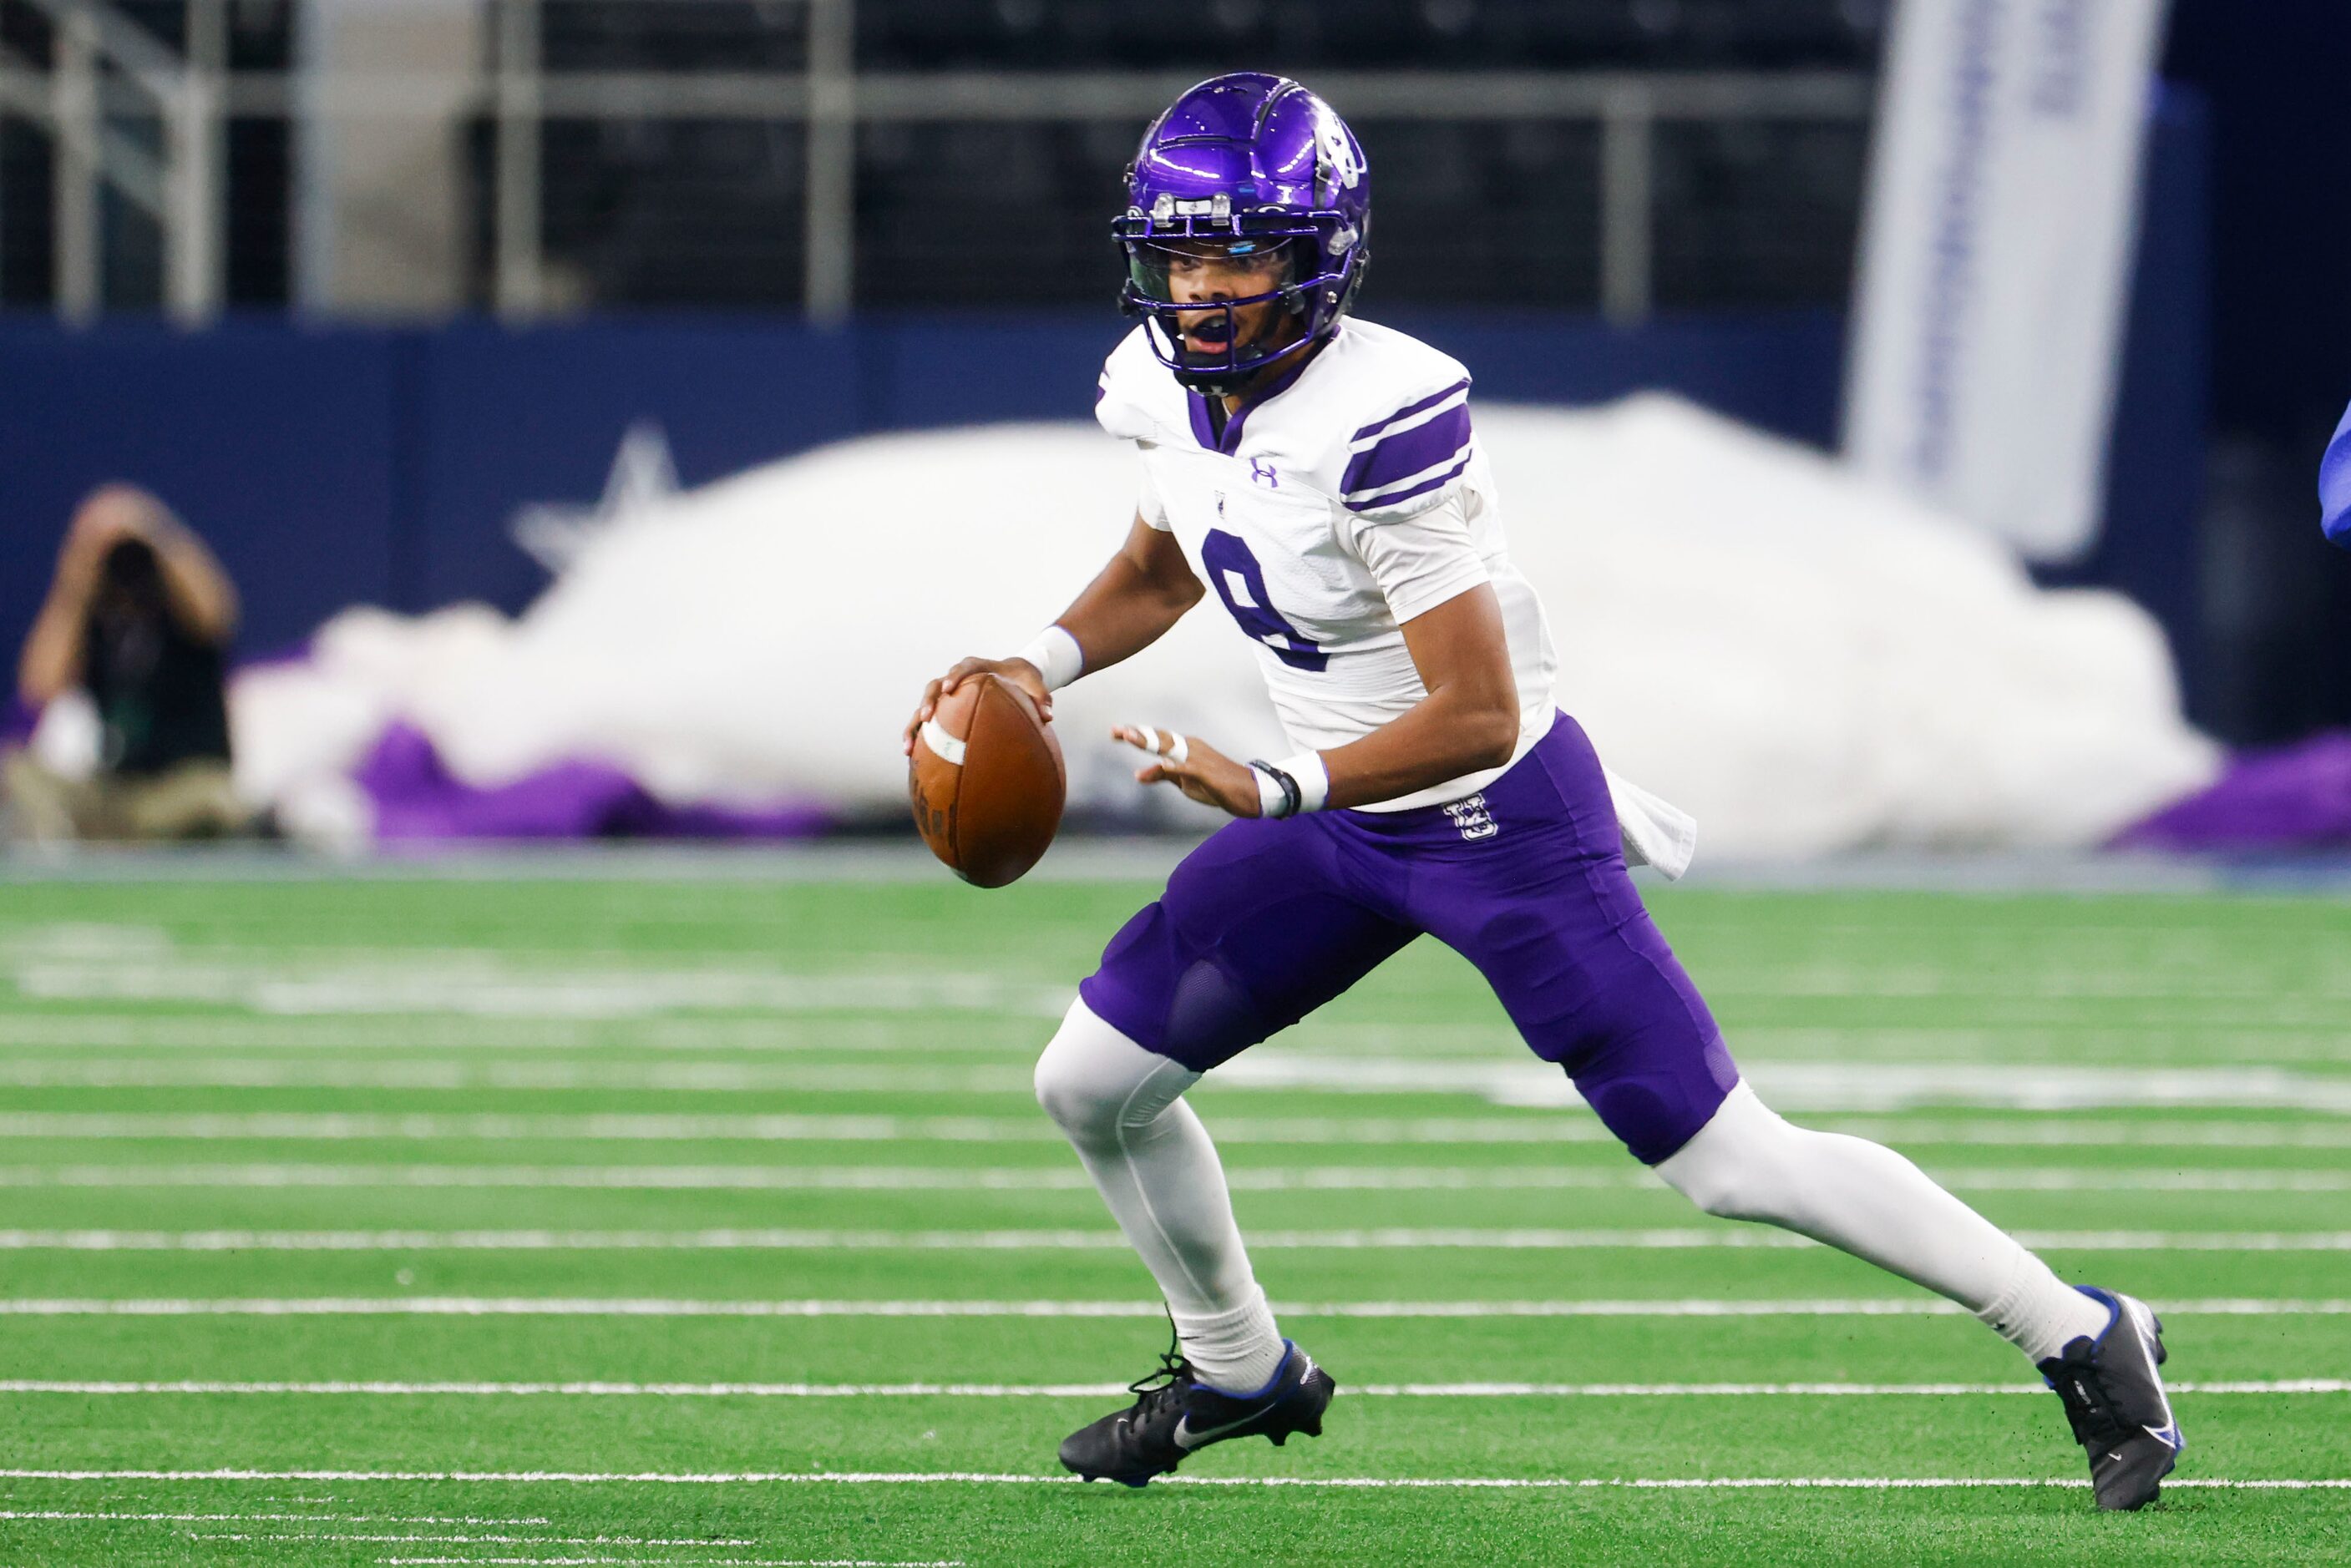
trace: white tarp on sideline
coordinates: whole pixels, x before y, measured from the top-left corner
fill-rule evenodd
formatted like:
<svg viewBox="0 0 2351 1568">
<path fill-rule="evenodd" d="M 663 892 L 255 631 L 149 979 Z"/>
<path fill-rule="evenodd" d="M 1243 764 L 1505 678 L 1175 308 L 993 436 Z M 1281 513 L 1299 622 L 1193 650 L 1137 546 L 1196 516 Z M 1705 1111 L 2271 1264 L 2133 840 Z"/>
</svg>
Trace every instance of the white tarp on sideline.
<svg viewBox="0 0 2351 1568">
<path fill-rule="evenodd" d="M 1586 725 L 1610 768 L 1697 815 L 1702 857 L 1804 857 L 1864 846 L 2083 846 L 2214 776 L 2218 752 L 2183 723 L 2161 634 L 2143 612 L 2112 594 L 2038 592 L 2001 545 L 1821 456 L 1658 396 L 1591 411 L 1481 410 L 1513 553 L 1546 602 L 1562 657 L 1561 702 Z M 1123 539 L 1131 516 L 1132 455 L 1088 425 L 1031 425 L 862 439 L 759 469 L 637 513 L 597 539 L 518 622 L 467 608 L 415 620 L 353 610 L 323 628 L 309 663 L 250 670 L 234 693 L 242 782 L 300 825 L 358 826 L 343 775 L 393 718 L 420 725 L 463 779 L 495 785 L 569 757 L 618 763 L 673 803 L 811 797 L 865 811 L 904 809 L 898 732 L 924 680 L 967 652 L 1008 652 L 1059 611 Z M 1107 725 L 1136 718 L 1200 734 L 1239 756 L 1284 751 L 1244 639 L 1212 597 L 1147 653 L 1056 698 L 1075 805 L 1198 815 L 1167 790 L 1140 791 Z"/>
</svg>

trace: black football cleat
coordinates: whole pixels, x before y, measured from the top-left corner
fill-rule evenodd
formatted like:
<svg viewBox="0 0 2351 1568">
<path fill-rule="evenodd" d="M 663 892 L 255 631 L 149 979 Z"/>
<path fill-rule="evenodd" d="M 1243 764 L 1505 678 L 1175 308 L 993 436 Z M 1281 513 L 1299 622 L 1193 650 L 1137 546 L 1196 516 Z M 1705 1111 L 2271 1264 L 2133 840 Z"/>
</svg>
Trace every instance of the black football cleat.
<svg viewBox="0 0 2351 1568">
<path fill-rule="evenodd" d="M 2185 1444 L 2157 1367 L 2168 1358 L 2160 1339 L 2161 1323 L 2145 1304 L 2133 1298 L 2093 1287 L 2075 1287 L 2110 1311 L 2109 1325 L 2096 1338 L 2076 1337 L 2058 1355 L 2038 1363 L 2043 1377 L 2062 1398 L 2074 1435 L 2088 1454 L 2095 1503 L 2102 1510 L 2132 1511 L 2154 1501 Z"/>
<path fill-rule="evenodd" d="M 1160 1369 L 1129 1387 L 1138 1397 L 1128 1409 L 1102 1417 L 1069 1436 L 1059 1448 L 1060 1462 L 1087 1481 L 1105 1479 L 1140 1489 L 1155 1476 L 1174 1471 L 1187 1455 L 1212 1443 L 1259 1434 L 1280 1447 L 1292 1433 L 1320 1436 L 1323 1416 L 1337 1390 L 1332 1377 L 1287 1339 L 1283 1359 L 1263 1388 L 1239 1395 L 1196 1382 L 1191 1366 L 1173 1349 L 1163 1355 Z"/>
</svg>

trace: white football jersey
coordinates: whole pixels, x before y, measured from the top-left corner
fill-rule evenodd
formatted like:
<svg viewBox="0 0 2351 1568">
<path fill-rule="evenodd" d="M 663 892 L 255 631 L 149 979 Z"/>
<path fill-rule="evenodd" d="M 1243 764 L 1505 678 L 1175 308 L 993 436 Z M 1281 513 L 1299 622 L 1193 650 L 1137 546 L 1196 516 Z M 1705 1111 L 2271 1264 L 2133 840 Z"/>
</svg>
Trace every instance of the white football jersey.
<svg viewBox="0 0 2351 1568">
<path fill-rule="evenodd" d="M 1096 415 L 1107 431 L 1136 444 L 1145 470 L 1139 512 L 1149 524 L 1173 532 L 1191 566 L 1253 643 L 1279 719 L 1295 747 L 1320 750 L 1343 745 L 1399 717 L 1426 695 L 1399 625 L 1463 592 L 1489 582 L 1499 597 L 1521 708 L 1515 763 L 1551 726 L 1556 659 L 1540 601 L 1508 557 L 1489 468 L 1469 425 L 1468 371 L 1455 359 L 1398 331 L 1352 318 L 1297 372 L 1220 427 L 1205 398 L 1184 388 L 1155 357 L 1140 327 L 1108 358 L 1097 394 Z M 1456 799 L 1481 789 L 1505 770 L 1483 770 L 1362 809 L 1397 810 Z"/>
</svg>

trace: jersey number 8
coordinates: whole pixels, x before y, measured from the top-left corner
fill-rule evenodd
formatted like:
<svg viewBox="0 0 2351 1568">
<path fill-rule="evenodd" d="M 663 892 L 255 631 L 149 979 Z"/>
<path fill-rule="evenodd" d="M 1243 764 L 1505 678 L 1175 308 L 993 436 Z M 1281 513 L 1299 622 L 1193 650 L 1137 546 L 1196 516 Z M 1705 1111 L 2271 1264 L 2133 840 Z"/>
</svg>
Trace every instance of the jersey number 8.
<svg viewBox="0 0 2351 1568">
<path fill-rule="evenodd" d="M 1262 568 L 1243 539 L 1221 530 L 1209 530 L 1202 545 L 1201 556 L 1216 591 L 1243 632 L 1270 648 L 1286 666 L 1318 673 L 1327 668 L 1327 655 L 1270 606 Z"/>
</svg>

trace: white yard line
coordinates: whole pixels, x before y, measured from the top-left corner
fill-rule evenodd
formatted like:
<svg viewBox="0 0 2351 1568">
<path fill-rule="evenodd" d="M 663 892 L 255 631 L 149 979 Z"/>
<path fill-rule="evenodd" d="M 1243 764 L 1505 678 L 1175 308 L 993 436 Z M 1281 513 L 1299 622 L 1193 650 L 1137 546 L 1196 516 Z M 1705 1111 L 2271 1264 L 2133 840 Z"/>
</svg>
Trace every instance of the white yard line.
<svg viewBox="0 0 2351 1568">
<path fill-rule="evenodd" d="M 241 1251 L 1126 1251 L 1131 1245 L 1120 1231 L 1076 1230 L 905 1231 L 756 1228 L 717 1228 L 682 1231 L 557 1230 L 467 1231 L 264 1231 L 0 1230 L 0 1251 L 237 1252 Z M 1423 1228 L 1253 1231 L 1249 1243 L 1259 1250 L 1412 1251 L 1460 1249 L 1505 1251 L 1795 1249 L 1820 1245 L 1800 1234 L 1762 1228 L 1559 1229 L 1558 1228 Z M 2351 1231 L 2020 1231 L 2012 1233 L 2026 1247 L 2059 1251 L 2159 1251 L 2285 1252 L 2351 1251 Z"/>
<path fill-rule="evenodd" d="M 2246 1064 L 2220 1067 L 2114 1067 L 1963 1062 L 1787 1061 L 1741 1054 L 1740 1069 L 1769 1104 L 1790 1113 L 1879 1112 L 1938 1106 L 2068 1112 L 2105 1108 L 2262 1108 L 2351 1115 L 2351 1075 L 2315 1074 Z M 1241 1054 L 1216 1070 L 1219 1085 L 1267 1090 L 1307 1090 L 1352 1096 L 1440 1093 L 1474 1096 L 1501 1106 L 1578 1108 L 1583 1102 L 1563 1073 L 1525 1056 L 1475 1060 L 1306 1051 L 1267 1044 Z"/>
<path fill-rule="evenodd" d="M 375 1017 L 292 1019 L 76 1012 L 71 1013 L 0 1013 L 0 1049 L 60 1050 L 127 1049 L 212 1052 L 274 1051 L 415 1054 L 432 1053 L 656 1052 L 705 1051 L 769 1053 L 812 1052 L 1033 1054 L 1042 1046 L 1038 1023 L 1025 1014 L 1010 1014 L 993 1033 L 966 1033 L 990 1020 L 965 1019 L 950 1033 L 909 1028 L 902 1020 L 784 1016 L 601 1020 Z"/>
<path fill-rule="evenodd" d="M 1147 1301 L 839 1300 L 711 1300 L 644 1298 L 416 1297 L 375 1298 L 0 1298 L 0 1316 L 261 1317 L 368 1316 L 738 1318 L 924 1318 L 1162 1319 L 1164 1304 Z M 1285 1317 L 1388 1320 L 1618 1317 L 1708 1318 L 1960 1315 L 1963 1309 L 1949 1302 L 1924 1297 L 1890 1299 L 1634 1299 L 1276 1303 L 1272 1310 Z M 2209 1298 L 2158 1302 L 2165 1315 L 2268 1316 L 2351 1316 L 2351 1298 Z"/>
<path fill-rule="evenodd" d="M 1000 1096 L 1033 1094 L 1033 1071 L 1027 1064 L 989 1067 L 927 1065 L 915 1076 L 904 1068 L 805 1064 L 777 1065 L 692 1063 L 431 1062 L 352 1064 L 222 1060 L 177 1062 L 0 1060 L 0 1086 L 28 1088 L 147 1089 L 173 1087 L 464 1092 L 477 1089 L 528 1091 L 644 1090 L 674 1093 L 812 1092 L 904 1092 L 913 1085 L 928 1091 Z"/>
<path fill-rule="evenodd" d="M 187 1539 L 237 1542 L 262 1541 L 338 1542 L 382 1544 L 486 1544 L 489 1545 L 713 1547 L 717 1548 L 758 1546 L 757 1541 L 722 1538 L 702 1539 L 640 1538 L 622 1536 L 569 1537 L 537 1535 L 245 1532 L 182 1532 Z M 346 1523 L 341 1520 L 324 1520 L 325 1523 Z"/>
<path fill-rule="evenodd" d="M 395 1565 L 499 1565 L 503 1568 L 584 1568 L 587 1564 L 606 1568 L 678 1568 L 682 1564 L 701 1564 L 705 1568 L 965 1568 L 964 1559 L 909 1563 L 862 1559 L 858 1560 L 664 1558 L 658 1559 L 579 1556 L 531 1557 L 434 1556 L 430 1557 L 386 1556 L 376 1559 L 379 1563 Z"/>
<path fill-rule="evenodd" d="M 684 1114 L 501 1114 L 285 1112 L 222 1113 L 0 1112 L 0 1137 L 100 1140 L 122 1139 L 387 1141 L 458 1140 L 631 1141 L 1059 1142 L 1061 1135 L 1044 1117 L 914 1117 L 888 1116 Z"/>
<path fill-rule="evenodd" d="M 507 1518 L 389 1515 L 336 1515 L 234 1512 L 169 1512 L 106 1511 L 0 1510 L 0 1521 L 63 1521 L 228 1522 L 234 1523 L 286 1522 L 332 1524 L 426 1524 L 475 1527 L 552 1526 L 553 1520 L 542 1517 Z"/>
<path fill-rule="evenodd" d="M 1787 1062 L 1749 1057 L 1741 1066 L 1768 1101 L 1791 1113 L 1884 1112 L 1941 1106 L 2047 1111 L 2111 1108 L 2262 1108 L 2351 1115 L 2351 1078 L 2243 1064 L 2225 1067 L 2110 1068 L 1980 1063 Z M 910 1085 L 907 1066 L 872 1064 L 580 1062 L 198 1060 L 0 1060 L 0 1085 L 31 1088 L 143 1089 L 179 1087 L 457 1092 L 483 1088 L 554 1092 L 628 1089 L 669 1093 L 902 1092 Z M 1472 1095 L 1500 1106 L 1582 1110 L 1583 1103 L 1566 1075 L 1520 1053 L 1482 1060 L 1376 1057 L 1268 1045 L 1218 1068 L 1215 1082 L 1224 1090 L 1311 1091 L 1353 1096 Z M 946 1093 L 1027 1097 L 1032 1073 L 1024 1063 L 1000 1066 L 925 1065 L 921 1086 Z"/>
<path fill-rule="evenodd" d="M 966 1568 L 963 1560 L 905 1563 L 877 1560 L 857 1560 L 664 1558 L 656 1559 L 567 1555 L 522 1557 L 487 1556 L 387 1556 L 376 1558 L 378 1563 L 396 1565 L 498 1565 L 502 1568 L 680 1568 L 680 1564 L 700 1564 L 704 1568 Z"/>
<path fill-rule="evenodd" d="M 570 1167 L 256 1163 L 239 1165 L 138 1165 L 0 1168 L 0 1189 L 466 1189 L 727 1190 L 1094 1190 L 1081 1168 L 824 1167 L 739 1165 Z M 1636 1185 L 1640 1172 L 1567 1171 L 1567 1180 L 1432 1182 L 1432 1186 L 1616 1187 Z M 1349 1181 L 1291 1179 L 1310 1172 L 1228 1172 L 1236 1189 L 1268 1190 L 1350 1187 Z M 1397 1172 L 1363 1171 L 1366 1186 Z"/>
<path fill-rule="evenodd" d="M 0 1469 L 0 1479 L 76 1482 L 146 1481 L 175 1483 L 209 1481 L 725 1486 L 817 1485 L 1083 1485 L 1076 1476 L 966 1471 L 755 1471 L 724 1472 L 517 1470 L 514 1471 L 318 1469 L 276 1470 L 223 1468 L 209 1469 Z M 2086 1488 L 2088 1480 L 2067 1478 L 1776 1477 L 1724 1478 L 1391 1477 L 1340 1478 L 1165 1476 L 1153 1484 L 1362 1490 L 1418 1489 L 1540 1490 L 1938 1490 L 1980 1488 Z M 2219 1479 L 2167 1480 L 2167 1488 L 2214 1490 L 2351 1490 L 2351 1478 Z"/>
<path fill-rule="evenodd" d="M 649 1141 L 1060 1143 L 1062 1136 L 1043 1116 L 988 1116 L 594 1113 L 549 1114 L 348 1112 L 135 1112 L 0 1111 L 0 1137 L 87 1140 L 299 1141 Z M 2302 1122 L 1997 1119 L 1972 1120 L 1831 1117 L 1823 1127 L 1903 1145 L 2351 1148 L 2351 1121 Z M 1506 1145 L 1614 1144 L 1614 1136 L 1587 1113 L 1507 1117 L 1324 1118 L 1225 1116 L 1210 1109 L 1208 1120 L 1220 1144 L 1367 1145 Z"/>
<path fill-rule="evenodd" d="M 750 1190 L 1092 1190 L 1092 1179 L 1078 1167 L 1004 1168 L 836 1166 L 543 1166 L 257 1162 L 230 1165 L 93 1165 L 0 1167 L 0 1189 L 464 1189 Z M 1226 1170 L 1233 1189 L 1253 1191 L 1663 1189 L 1663 1183 L 1643 1168 L 1625 1166 L 1379 1167 L 1236 1168 Z M 2351 1190 L 2351 1171 L 2275 1168 L 2121 1168 L 2039 1167 L 2002 1168 L 1936 1168 L 1939 1183 L 1959 1190 L 2331 1192 Z"/>
<path fill-rule="evenodd" d="M 431 1054 L 715 1051 L 780 1054 L 834 1052 L 955 1057 L 993 1054 L 1026 1060 L 1042 1045 L 1037 1024 L 1024 1014 L 1007 1015 L 988 1033 L 974 1031 L 980 1020 L 965 1020 L 952 1032 L 913 1029 L 893 1019 L 789 1015 L 601 1020 L 384 1016 L 287 1018 L 75 1011 L 69 1013 L 0 1012 L 0 1049 L 82 1051 L 124 1049 L 224 1053 L 264 1051 Z M 1748 1025 L 1734 1044 L 1757 1060 L 1879 1064 L 1903 1051 L 1922 1061 L 1993 1064 L 2005 1053 L 2028 1064 L 2043 1064 L 2060 1046 L 2078 1047 L 2085 1038 L 2146 1052 L 2153 1035 L 2176 1044 L 2183 1061 L 2158 1064 L 2205 1068 L 2218 1062 L 2257 1067 L 2341 1064 L 2340 1031 L 2310 1023 L 2247 1026 L 2137 1026 Z M 1314 1019 L 1284 1036 L 1284 1048 L 1309 1054 L 1412 1054 L 1516 1060 L 1523 1046 L 1509 1025 L 1432 1022 L 1404 1025 L 1343 1023 Z"/>
<path fill-rule="evenodd" d="M 768 1398 L 804 1399 L 924 1397 L 1112 1397 L 1132 1391 L 1121 1383 L 1004 1384 L 916 1382 L 861 1384 L 762 1383 L 653 1383 L 618 1381 L 535 1382 L 351 1380 L 298 1381 L 164 1380 L 153 1381 L 0 1379 L 0 1395 L 68 1395 L 81 1397 L 206 1396 L 294 1396 L 423 1397 Z M 1369 1397 L 1461 1398 L 1544 1397 L 1907 1397 L 2041 1395 L 2048 1391 L 2043 1383 L 1586 1383 L 1473 1381 L 1426 1383 L 1348 1384 L 1348 1393 Z M 2174 1394 L 2222 1395 L 2351 1394 L 2351 1378 L 2176 1382 L 2167 1385 Z"/>
<path fill-rule="evenodd" d="M 2351 1190 L 2351 1170 L 2235 1168 L 2183 1169 L 2173 1168 L 2107 1169 L 2072 1168 L 1970 1168 L 1937 1167 L 1933 1173 L 1940 1185 L 1964 1190 L 2104 1191 L 2107 1190 L 2270 1192 Z"/>
<path fill-rule="evenodd" d="M 264 1015 L 404 1014 L 537 1019 L 632 1019 L 691 1010 L 756 1010 L 768 1012 L 903 1012 L 950 1010 L 1058 1019 L 1074 993 L 1073 981 L 1033 981 L 987 971 L 958 972 L 934 968 L 850 969 L 821 974 L 796 973 L 744 955 L 660 965 L 641 953 L 531 953 L 495 948 L 433 949 L 177 946 L 166 931 L 148 928 L 47 927 L 0 934 L 0 968 L 21 997 L 53 1002 L 175 1002 L 238 1008 Z"/>
</svg>

